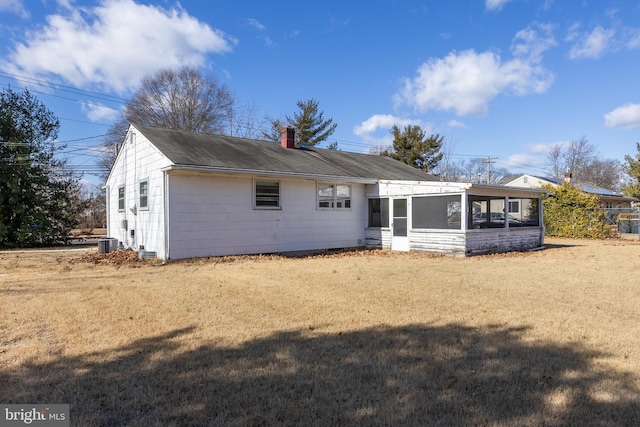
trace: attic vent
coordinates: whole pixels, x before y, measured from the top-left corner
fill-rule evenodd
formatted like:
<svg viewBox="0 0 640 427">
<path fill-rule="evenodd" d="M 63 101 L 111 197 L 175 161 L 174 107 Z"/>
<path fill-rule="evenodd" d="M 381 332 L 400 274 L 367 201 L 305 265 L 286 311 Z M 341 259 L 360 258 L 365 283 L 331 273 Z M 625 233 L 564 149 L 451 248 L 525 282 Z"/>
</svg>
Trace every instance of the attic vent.
<svg viewBox="0 0 640 427">
<path fill-rule="evenodd" d="M 136 134 L 132 132 L 130 135 L 130 141 L 132 145 L 135 145 L 136 139 Z"/>
</svg>

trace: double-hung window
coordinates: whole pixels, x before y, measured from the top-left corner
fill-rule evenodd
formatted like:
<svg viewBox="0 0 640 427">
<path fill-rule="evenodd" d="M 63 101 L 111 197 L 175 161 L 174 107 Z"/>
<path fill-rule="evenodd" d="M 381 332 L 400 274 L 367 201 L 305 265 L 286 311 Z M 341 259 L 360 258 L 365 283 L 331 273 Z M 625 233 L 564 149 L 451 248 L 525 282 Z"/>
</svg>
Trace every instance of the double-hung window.
<svg viewBox="0 0 640 427">
<path fill-rule="evenodd" d="M 254 207 L 260 209 L 280 209 L 280 181 L 258 180 L 254 180 Z"/>
<path fill-rule="evenodd" d="M 317 207 L 320 209 L 339 210 L 351 208 L 351 186 L 343 184 L 317 183 Z"/>
<path fill-rule="evenodd" d="M 120 186 L 118 189 L 118 210 L 120 211 L 124 211 L 125 207 L 125 186 Z"/>
<path fill-rule="evenodd" d="M 148 209 L 148 180 L 143 180 L 145 181 L 140 181 L 139 186 L 139 208 L 142 209 Z"/>
</svg>

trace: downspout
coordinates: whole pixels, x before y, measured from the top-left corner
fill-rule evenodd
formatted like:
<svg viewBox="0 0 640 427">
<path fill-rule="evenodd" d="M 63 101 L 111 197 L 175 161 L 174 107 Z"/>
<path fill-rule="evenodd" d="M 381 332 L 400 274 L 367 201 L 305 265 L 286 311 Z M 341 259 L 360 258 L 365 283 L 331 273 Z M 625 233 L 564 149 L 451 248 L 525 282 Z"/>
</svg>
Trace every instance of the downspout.
<svg viewBox="0 0 640 427">
<path fill-rule="evenodd" d="M 112 229 L 111 224 L 111 220 L 112 220 L 111 216 L 110 207 L 110 197 L 111 195 L 110 190 L 110 186 L 106 185 L 105 184 L 104 190 L 105 188 L 105 200 L 106 220 L 107 236 L 110 236 L 110 230 Z"/>
<path fill-rule="evenodd" d="M 170 251 L 169 228 L 169 176 L 168 171 L 163 171 L 163 224 L 164 230 L 163 234 L 164 244 L 164 262 L 168 261 L 170 258 Z"/>
</svg>

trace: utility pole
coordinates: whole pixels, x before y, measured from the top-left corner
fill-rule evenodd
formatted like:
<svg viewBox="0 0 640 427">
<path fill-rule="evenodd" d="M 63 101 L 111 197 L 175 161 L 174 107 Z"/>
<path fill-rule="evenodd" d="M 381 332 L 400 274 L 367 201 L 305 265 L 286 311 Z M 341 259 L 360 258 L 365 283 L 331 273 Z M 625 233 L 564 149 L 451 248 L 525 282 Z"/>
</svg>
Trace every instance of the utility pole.
<svg viewBox="0 0 640 427">
<path fill-rule="evenodd" d="M 494 163 L 495 159 L 497 159 L 497 157 L 486 157 L 488 158 L 484 161 L 487 165 L 487 184 L 490 184 L 491 182 L 491 164 Z"/>
</svg>

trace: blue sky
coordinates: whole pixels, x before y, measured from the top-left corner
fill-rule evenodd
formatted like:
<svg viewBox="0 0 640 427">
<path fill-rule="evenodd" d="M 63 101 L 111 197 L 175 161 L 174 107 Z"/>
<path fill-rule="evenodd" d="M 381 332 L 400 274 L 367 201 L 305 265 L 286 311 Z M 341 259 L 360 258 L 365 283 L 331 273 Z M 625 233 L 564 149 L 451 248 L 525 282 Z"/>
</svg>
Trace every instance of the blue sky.
<svg viewBox="0 0 640 427">
<path fill-rule="evenodd" d="M 148 1 L 0 0 L 0 86 L 18 88 L 26 86 L 61 119 L 60 142 L 66 142 L 72 165 L 90 174 L 96 158 L 96 148 L 124 103 L 137 88 L 142 77 L 161 69 L 190 65 L 217 76 L 242 103 L 253 102 L 259 109 L 259 116 L 283 117 L 297 112 L 296 101 L 316 98 L 323 113 L 339 125 L 330 142 L 337 141 L 341 150 L 367 152 L 371 147 L 391 144 L 389 129 L 394 125 L 418 124 L 429 133 L 443 134 L 454 160 L 482 157 L 496 157 L 497 165 L 521 172 L 544 174 L 546 152 L 551 146 L 586 137 L 602 159 L 624 160 L 625 154 L 637 154 L 635 143 L 640 141 L 640 0 L 561 0 L 343 1 Z"/>
</svg>

